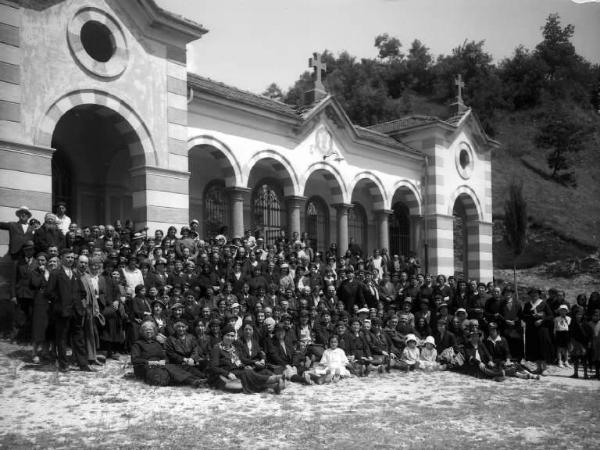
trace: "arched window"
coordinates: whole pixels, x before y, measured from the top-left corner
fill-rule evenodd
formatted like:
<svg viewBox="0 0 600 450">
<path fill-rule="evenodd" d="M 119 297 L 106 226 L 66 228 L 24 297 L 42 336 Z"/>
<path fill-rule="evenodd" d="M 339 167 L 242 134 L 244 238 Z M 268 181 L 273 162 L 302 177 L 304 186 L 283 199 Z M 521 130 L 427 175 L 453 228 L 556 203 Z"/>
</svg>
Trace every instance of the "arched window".
<svg viewBox="0 0 600 450">
<path fill-rule="evenodd" d="M 225 191 L 225 187 L 223 183 L 215 182 L 217 183 L 212 183 L 207 186 L 204 193 L 204 225 L 204 234 L 209 238 L 213 237 L 220 233 L 222 228 L 229 225 L 228 215 L 229 211 L 229 204 L 227 195 Z"/>
<path fill-rule="evenodd" d="M 307 201 L 305 214 L 306 224 L 305 230 L 307 231 L 311 242 L 311 247 L 316 251 L 324 252 L 329 245 L 329 212 L 327 204 L 321 197 L 313 196 Z"/>
<path fill-rule="evenodd" d="M 354 243 L 359 245 L 362 250 L 363 254 L 366 254 L 367 234 L 367 217 L 364 209 L 359 203 L 352 203 L 353 207 L 349 209 L 348 218 L 348 237 L 353 239 Z"/>
<path fill-rule="evenodd" d="M 389 219 L 390 241 L 390 253 L 408 256 L 410 251 L 410 215 L 408 206 L 401 202 L 398 202 L 393 205 L 393 213 Z"/>
<path fill-rule="evenodd" d="M 281 229 L 281 200 L 279 195 L 273 185 L 266 183 L 260 183 L 255 189 L 253 193 L 252 206 L 252 218 L 254 230 L 261 232 L 264 238 L 266 244 L 273 244 L 278 236 Z"/>
</svg>

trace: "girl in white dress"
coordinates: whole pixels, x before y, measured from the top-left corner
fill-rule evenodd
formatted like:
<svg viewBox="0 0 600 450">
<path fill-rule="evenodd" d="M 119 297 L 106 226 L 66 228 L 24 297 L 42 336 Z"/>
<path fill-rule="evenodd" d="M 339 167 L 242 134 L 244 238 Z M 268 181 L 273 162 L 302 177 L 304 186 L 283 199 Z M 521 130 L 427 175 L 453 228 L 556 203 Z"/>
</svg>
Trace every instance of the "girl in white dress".
<svg viewBox="0 0 600 450">
<path fill-rule="evenodd" d="M 319 363 L 314 370 L 317 375 L 326 375 L 325 381 L 328 382 L 332 380 L 336 381 L 340 378 L 348 377 L 351 375 L 346 367 L 349 363 L 349 361 L 344 350 L 338 347 L 339 342 L 337 336 L 334 335 L 329 338 L 329 348 L 325 350 Z"/>
</svg>

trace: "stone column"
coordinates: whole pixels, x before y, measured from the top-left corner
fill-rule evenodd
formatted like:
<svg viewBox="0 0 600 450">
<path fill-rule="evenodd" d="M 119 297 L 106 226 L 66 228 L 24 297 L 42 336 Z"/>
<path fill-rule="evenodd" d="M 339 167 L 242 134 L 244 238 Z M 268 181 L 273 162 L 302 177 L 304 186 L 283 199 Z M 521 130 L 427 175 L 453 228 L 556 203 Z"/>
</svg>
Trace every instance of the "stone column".
<svg viewBox="0 0 600 450">
<path fill-rule="evenodd" d="M 231 215 L 231 234 L 230 238 L 239 237 L 244 237 L 244 199 L 246 194 L 250 192 L 250 188 L 240 187 L 231 187 L 227 189 L 230 201 Z"/>
<path fill-rule="evenodd" d="M 493 240 L 493 223 L 477 221 L 467 221 L 467 263 L 468 277 L 484 282 L 488 282 L 493 280 L 493 254 L 492 250 Z"/>
<path fill-rule="evenodd" d="M 389 215 L 394 212 L 391 210 L 378 210 L 375 211 L 377 222 L 377 230 L 378 234 L 377 245 L 380 250 L 385 248 L 389 250 L 389 220 L 388 222 Z"/>
<path fill-rule="evenodd" d="M 439 214 L 432 214 L 427 217 L 428 223 L 427 237 L 428 247 L 428 271 L 434 276 L 439 274 L 443 274 L 447 276 L 454 275 L 454 242 L 453 217 Z"/>
<path fill-rule="evenodd" d="M 423 220 L 423 216 L 416 215 L 418 216 L 409 216 L 410 224 L 410 250 L 414 251 L 421 262 L 424 262 L 423 236 L 422 234 Z"/>
<path fill-rule="evenodd" d="M 348 212 L 352 205 L 348 204 L 340 203 L 332 205 L 336 209 L 337 213 L 337 243 L 338 251 L 339 255 L 344 255 L 347 251 L 349 242 L 348 235 Z"/>
<path fill-rule="evenodd" d="M 301 236 L 301 210 L 304 206 L 307 197 L 299 196 L 289 196 L 284 198 L 287 202 L 288 220 L 288 236 L 292 236 L 295 231 Z"/>
</svg>

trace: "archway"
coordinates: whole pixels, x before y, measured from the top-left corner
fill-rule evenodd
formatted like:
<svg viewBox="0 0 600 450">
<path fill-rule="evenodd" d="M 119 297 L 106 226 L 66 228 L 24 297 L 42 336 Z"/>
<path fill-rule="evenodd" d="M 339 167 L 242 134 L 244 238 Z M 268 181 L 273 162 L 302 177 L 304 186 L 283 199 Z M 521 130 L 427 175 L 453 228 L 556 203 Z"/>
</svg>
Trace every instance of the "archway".
<svg viewBox="0 0 600 450">
<path fill-rule="evenodd" d="M 126 119 L 120 114 L 105 106 L 94 104 L 86 104 L 73 107 L 63 114 L 57 122 L 52 135 L 51 146 L 56 149 L 52 162 L 53 205 L 58 201 L 66 201 L 68 213 L 74 221 L 81 225 L 111 223 L 118 219 L 136 219 L 133 209 L 133 196 L 134 188 L 130 171 L 133 165 L 132 147 L 141 146 L 138 136 Z M 143 154 L 136 156 L 136 162 L 143 162 Z"/>
<path fill-rule="evenodd" d="M 413 251 L 420 256 L 421 244 L 420 234 L 421 234 L 419 218 L 421 213 L 421 206 L 417 191 L 412 184 L 407 181 L 403 181 L 398 184 L 396 189 L 392 198 L 392 212 L 389 218 L 389 226 L 390 254 L 395 254 L 407 256 Z"/>
<path fill-rule="evenodd" d="M 454 266 L 456 276 L 462 276 L 467 279 L 471 276 L 471 272 L 475 272 L 479 264 L 477 253 L 471 254 L 469 251 L 470 247 L 477 246 L 479 241 L 478 226 L 480 218 L 476 202 L 468 193 L 462 192 L 456 198 L 453 204 L 452 214 L 453 218 Z"/>
<path fill-rule="evenodd" d="M 366 171 L 357 176 L 351 184 L 352 188 L 351 193 L 351 202 L 354 206 L 350 209 L 348 217 L 349 237 L 353 239 L 353 242 L 359 244 L 362 250 L 363 255 L 369 255 L 373 249 L 382 247 L 389 248 L 389 240 L 387 234 L 388 224 L 385 225 L 386 235 L 382 236 L 378 231 L 377 225 L 379 220 L 387 220 L 387 218 L 380 215 L 376 218 L 378 212 L 383 211 L 385 202 L 383 185 L 379 179 Z"/>
<path fill-rule="evenodd" d="M 193 144 L 188 153 L 188 165 L 190 173 L 189 184 L 189 211 L 190 219 L 198 219 L 200 227 L 199 232 L 201 236 L 206 237 L 214 236 L 230 228 L 231 220 L 231 203 L 227 188 L 235 186 L 238 178 L 234 166 L 223 148 L 217 142 L 210 141 L 206 138 L 197 138 L 189 142 Z"/>
<path fill-rule="evenodd" d="M 305 216 L 305 230 L 308 234 L 310 241 L 310 246 L 316 251 L 325 252 L 329 245 L 329 208 L 326 202 L 319 196 L 311 196 L 306 203 Z"/>
<path fill-rule="evenodd" d="M 252 164 L 248 174 L 248 182 L 247 186 L 252 192 L 247 218 L 244 222 L 250 224 L 249 228 L 257 235 L 261 235 L 264 239 L 266 244 L 273 244 L 281 230 L 291 228 L 300 233 L 300 216 L 297 205 L 290 205 L 289 209 L 285 198 L 292 198 L 297 195 L 297 177 L 285 160 L 280 156 L 267 151 L 259 153 L 266 156 L 258 160 L 256 155 L 251 159 Z M 296 213 L 292 217 L 288 217 L 288 209 Z M 291 223 L 291 218 L 296 223 Z"/>
</svg>

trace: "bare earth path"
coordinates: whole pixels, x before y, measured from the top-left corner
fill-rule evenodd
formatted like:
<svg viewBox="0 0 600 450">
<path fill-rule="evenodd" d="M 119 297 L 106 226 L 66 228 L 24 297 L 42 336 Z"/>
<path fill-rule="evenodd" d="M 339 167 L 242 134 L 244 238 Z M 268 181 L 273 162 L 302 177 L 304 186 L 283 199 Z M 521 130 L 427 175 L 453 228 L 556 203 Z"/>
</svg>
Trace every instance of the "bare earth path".
<svg viewBox="0 0 600 450">
<path fill-rule="evenodd" d="M 510 379 L 503 383 L 479 380 L 448 372 L 377 375 L 341 381 L 337 384 L 310 387 L 288 383 L 288 388 L 281 394 L 232 395 L 211 390 L 183 387 L 153 388 L 123 376 L 131 370 L 126 364 L 111 361 L 97 373 L 89 374 L 77 372 L 58 374 L 48 367 L 41 370 L 23 363 L 26 349 L 2 342 L 0 348 L 0 448 L 309 448 L 364 448 L 376 446 L 384 448 L 566 448 L 596 448 L 600 440 L 600 380 L 570 380 L 564 370 L 537 382 Z"/>
</svg>

